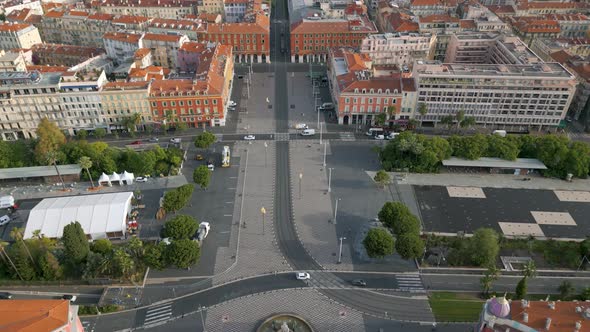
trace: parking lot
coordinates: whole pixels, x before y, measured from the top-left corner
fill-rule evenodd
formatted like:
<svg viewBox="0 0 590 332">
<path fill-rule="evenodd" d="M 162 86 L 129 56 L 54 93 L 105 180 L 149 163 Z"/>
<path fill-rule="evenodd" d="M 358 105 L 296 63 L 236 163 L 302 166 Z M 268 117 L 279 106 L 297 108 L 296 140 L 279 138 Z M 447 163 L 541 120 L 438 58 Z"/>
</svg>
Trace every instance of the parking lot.
<svg viewBox="0 0 590 332">
<path fill-rule="evenodd" d="M 492 188 L 481 188 L 486 198 L 450 197 L 446 186 L 413 186 L 419 206 L 425 232 L 454 233 L 460 232 L 471 233 L 480 227 L 489 227 L 503 233 L 510 229 L 540 229 L 544 237 L 551 238 L 564 238 L 581 239 L 586 237 L 590 228 L 590 221 L 587 216 L 590 215 L 590 202 L 570 202 L 560 201 L 552 190 Z M 574 224 L 558 220 L 551 222 L 535 219 L 533 212 L 554 213 L 569 213 Z M 502 229 L 499 223 L 504 223 Z"/>
</svg>

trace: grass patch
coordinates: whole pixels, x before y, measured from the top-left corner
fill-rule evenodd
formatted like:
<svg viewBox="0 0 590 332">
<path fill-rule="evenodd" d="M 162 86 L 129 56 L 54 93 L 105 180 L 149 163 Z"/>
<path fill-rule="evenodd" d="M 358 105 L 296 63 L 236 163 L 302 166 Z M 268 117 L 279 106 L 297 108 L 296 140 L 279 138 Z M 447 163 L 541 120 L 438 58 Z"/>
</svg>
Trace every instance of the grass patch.
<svg viewBox="0 0 590 332">
<path fill-rule="evenodd" d="M 472 322 L 477 321 L 482 310 L 484 301 L 474 294 L 464 293 L 440 292 L 432 292 L 429 297 L 429 302 L 436 320 L 438 322 Z"/>
</svg>

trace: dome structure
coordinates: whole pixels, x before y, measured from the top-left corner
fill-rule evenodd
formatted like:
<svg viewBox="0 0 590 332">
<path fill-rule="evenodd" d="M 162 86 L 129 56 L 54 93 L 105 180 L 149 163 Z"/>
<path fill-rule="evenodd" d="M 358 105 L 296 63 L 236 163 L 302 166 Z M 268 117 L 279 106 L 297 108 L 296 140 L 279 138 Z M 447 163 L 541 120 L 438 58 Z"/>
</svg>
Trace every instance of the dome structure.
<svg viewBox="0 0 590 332">
<path fill-rule="evenodd" d="M 503 296 L 499 298 L 495 297 L 490 300 L 488 304 L 488 312 L 493 315 L 497 317 L 502 318 L 507 317 L 510 313 L 510 305 L 508 301 L 505 297 L 506 296 Z"/>
</svg>

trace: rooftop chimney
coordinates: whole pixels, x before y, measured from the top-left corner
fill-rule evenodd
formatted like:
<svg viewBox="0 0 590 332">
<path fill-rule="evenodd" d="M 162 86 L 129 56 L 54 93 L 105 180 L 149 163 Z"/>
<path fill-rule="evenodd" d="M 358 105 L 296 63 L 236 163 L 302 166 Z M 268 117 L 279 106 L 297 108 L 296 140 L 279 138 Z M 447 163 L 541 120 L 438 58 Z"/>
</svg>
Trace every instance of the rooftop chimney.
<svg viewBox="0 0 590 332">
<path fill-rule="evenodd" d="M 551 318 L 548 317 L 546 320 L 545 327 L 546 330 L 550 330 L 551 324 L 551 320 L 552 322 Z"/>
<path fill-rule="evenodd" d="M 551 310 L 555 310 L 555 301 L 550 301 L 548 304 L 548 305 Z"/>
<path fill-rule="evenodd" d="M 524 312 L 523 315 L 523 321 L 524 323 L 528 323 L 528 313 Z"/>
<path fill-rule="evenodd" d="M 574 332 L 579 332 L 582 326 L 582 323 L 580 321 L 576 321 L 575 326 Z"/>
</svg>

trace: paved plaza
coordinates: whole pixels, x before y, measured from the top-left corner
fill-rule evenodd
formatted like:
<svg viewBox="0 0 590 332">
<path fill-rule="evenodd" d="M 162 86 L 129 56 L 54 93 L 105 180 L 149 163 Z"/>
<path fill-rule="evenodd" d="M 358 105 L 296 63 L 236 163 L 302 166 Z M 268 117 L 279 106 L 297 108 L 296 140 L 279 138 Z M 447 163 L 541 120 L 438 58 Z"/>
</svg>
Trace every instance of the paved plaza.
<svg viewBox="0 0 590 332">
<path fill-rule="evenodd" d="M 243 332 L 254 331 L 265 318 L 277 313 L 293 313 L 305 318 L 311 324 L 315 331 L 361 332 L 365 331 L 362 314 L 335 303 L 313 289 L 292 289 L 275 291 L 246 297 L 223 303 L 208 310 L 205 323 L 207 332 Z"/>
<path fill-rule="evenodd" d="M 519 236 L 532 236 L 546 238 L 583 239 L 590 228 L 590 222 L 587 217 L 590 213 L 590 203 L 577 201 L 561 201 L 553 190 L 529 189 L 495 188 L 480 188 L 486 198 L 462 197 L 450 197 L 448 188 L 444 186 L 414 186 L 424 226 L 426 232 L 451 233 L 463 232 L 470 233 L 481 227 L 491 227 L 506 235 Z"/>
<path fill-rule="evenodd" d="M 317 97 L 317 106 L 321 106 L 322 102 L 328 102 L 326 96 L 322 96 L 320 88 L 312 88 L 311 79 L 307 76 L 310 72 L 292 72 L 287 74 L 288 95 L 289 101 L 289 132 L 294 133 L 300 131 L 295 128 L 295 124 L 304 123 L 310 128 L 316 129 L 316 134 L 314 138 L 318 140 L 320 133 L 320 129 L 318 125 L 318 114 L 315 109 Z M 327 115 L 325 112 L 320 112 L 319 117 L 320 123 L 324 122 Z M 323 133 L 329 132 L 325 123 L 321 125 Z"/>
<path fill-rule="evenodd" d="M 245 83 L 249 79 L 249 75 L 244 74 L 242 79 L 237 80 L 244 80 L 241 91 L 240 100 L 236 100 L 237 105 L 236 110 L 238 114 L 237 133 L 251 134 L 275 132 L 275 121 L 273 108 L 274 103 L 273 97 L 275 94 L 274 74 L 270 73 L 259 73 L 255 72 L 251 74 L 252 84 L 250 88 L 250 95 L 248 98 L 248 84 Z M 267 97 L 269 102 L 267 104 Z"/>
</svg>

